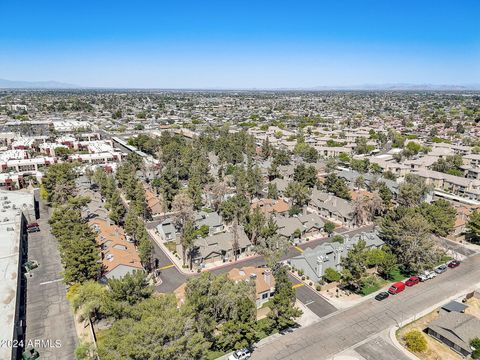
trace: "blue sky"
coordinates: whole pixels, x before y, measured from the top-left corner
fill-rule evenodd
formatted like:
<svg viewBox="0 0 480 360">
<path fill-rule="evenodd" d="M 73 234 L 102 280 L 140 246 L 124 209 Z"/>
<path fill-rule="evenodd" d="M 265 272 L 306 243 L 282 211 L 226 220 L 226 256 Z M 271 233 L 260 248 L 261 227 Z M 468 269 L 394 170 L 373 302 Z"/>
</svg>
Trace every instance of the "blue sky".
<svg viewBox="0 0 480 360">
<path fill-rule="evenodd" d="M 339 86 L 373 83 L 413 83 L 458 84 L 480 83 L 480 1 L 407 0 L 399 1 L 342 0 L 316 1 L 249 0 L 161 1 L 84 0 L 56 1 L 3 1 L 0 5 L 0 78 L 15 80 L 54 80 L 87 86 L 108 87 L 205 88 L 259 88 Z"/>
</svg>

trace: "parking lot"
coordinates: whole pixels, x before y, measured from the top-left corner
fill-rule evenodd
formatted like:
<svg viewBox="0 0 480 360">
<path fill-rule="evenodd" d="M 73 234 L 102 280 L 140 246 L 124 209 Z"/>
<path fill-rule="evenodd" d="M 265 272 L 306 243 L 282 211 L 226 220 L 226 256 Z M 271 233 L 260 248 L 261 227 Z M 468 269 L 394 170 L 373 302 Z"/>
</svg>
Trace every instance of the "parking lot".
<svg viewBox="0 0 480 360">
<path fill-rule="evenodd" d="M 48 218 L 46 210 L 43 206 L 41 212 L 41 218 L 37 220 L 42 231 L 29 234 L 28 241 L 28 260 L 37 260 L 40 266 L 32 271 L 33 276 L 27 279 L 26 341 L 43 341 L 42 345 L 36 347 L 42 359 L 72 359 L 76 347 L 77 337 L 73 319 L 73 315 L 70 304 L 66 299 L 66 286 L 63 282 L 61 263 L 56 241 L 49 231 Z M 57 341 L 59 346 L 50 346 Z"/>
<path fill-rule="evenodd" d="M 294 285 L 297 299 L 303 303 L 307 307 L 318 316 L 321 318 L 338 310 L 326 300 L 315 292 L 315 291 L 306 286 L 300 281 L 295 277 L 289 274 L 289 277 Z"/>
</svg>

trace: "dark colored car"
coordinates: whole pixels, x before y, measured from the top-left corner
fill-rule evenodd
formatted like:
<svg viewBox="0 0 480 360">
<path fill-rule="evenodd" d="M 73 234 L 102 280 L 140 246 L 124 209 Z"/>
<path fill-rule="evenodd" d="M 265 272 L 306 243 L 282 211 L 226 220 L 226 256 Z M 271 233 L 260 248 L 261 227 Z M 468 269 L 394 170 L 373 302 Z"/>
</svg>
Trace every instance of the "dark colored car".
<svg viewBox="0 0 480 360">
<path fill-rule="evenodd" d="M 460 265 L 460 261 L 456 260 L 453 260 L 449 262 L 448 265 L 449 268 L 455 268 L 459 266 Z"/>
<path fill-rule="evenodd" d="M 27 230 L 28 234 L 29 233 L 39 232 L 40 230 L 40 228 L 38 227 L 28 227 Z"/>
<path fill-rule="evenodd" d="M 406 286 L 413 286 L 419 283 L 420 281 L 419 277 L 415 276 L 413 276 L 409 278 L 405 283 Z"/>
<path fill-rule="evenodd" d="M 35 222 L 31 223 L 30 222 L 27 226 L 27 230 L 29 228 L 39 227 L 39 224 Z"/>
<path fill-rule="evenodd" d="M 377 301 L 381 301 L 389 297 L 390 294 L 387 292 L 381 292 L 375 296 L 375 298 Z"/>
</svg>

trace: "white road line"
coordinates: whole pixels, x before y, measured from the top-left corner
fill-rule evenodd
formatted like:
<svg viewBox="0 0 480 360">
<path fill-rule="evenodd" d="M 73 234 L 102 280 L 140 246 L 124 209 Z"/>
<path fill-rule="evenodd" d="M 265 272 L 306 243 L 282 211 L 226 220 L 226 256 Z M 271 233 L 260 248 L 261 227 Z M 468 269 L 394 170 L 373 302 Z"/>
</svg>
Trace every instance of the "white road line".
<svg viewBox="0 0 480 360">
<path fill-rule="evenodd" d="M 40 285 L 44 285 L 52 283 L 54 283 L 58 282 L 63 281 L 63 278 L 59 278 L 59 279 L 48 281 L 40 283 Z"/>
<path fill-rule="evenodd" d="M 308 306 L 315 302 L 316 301 L 310 301 L 306 303 L 303 305 Z"/>
</svg>

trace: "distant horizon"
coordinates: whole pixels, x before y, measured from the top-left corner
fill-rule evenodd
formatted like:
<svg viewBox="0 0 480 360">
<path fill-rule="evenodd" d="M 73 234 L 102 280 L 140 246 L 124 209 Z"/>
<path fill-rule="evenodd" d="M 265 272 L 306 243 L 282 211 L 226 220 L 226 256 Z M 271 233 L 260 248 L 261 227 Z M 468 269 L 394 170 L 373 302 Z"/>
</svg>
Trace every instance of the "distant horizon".
<svg viewBox="0 0 480 360">
<path fill-rule="evenodd" d="M 161 90 L 216 91 L 336 91 L 350 91 L 356 90 L 373 91 L 413 91 L 417 90 L 422 91 L 443 91 L 475 91 L 480 90 L 480 84 L 473 83 L 467 84 L 457 84 L 405 83 L 370 83 L 346 85 L 321 85 L 310 87 L 279 87 L 275 88 L 269 87 L 172 87 L 131 87 L 121 86 L 117 87 L 99 86 L 85 86 L 81 84 L 71 84 L 55 80 L 41 80 L 37 81 L 21 80 L 15 80 L 0 78 L 0 90 L 26 90 L 30 89 L 35 90 L 135 90 Z"/>
</svg>

